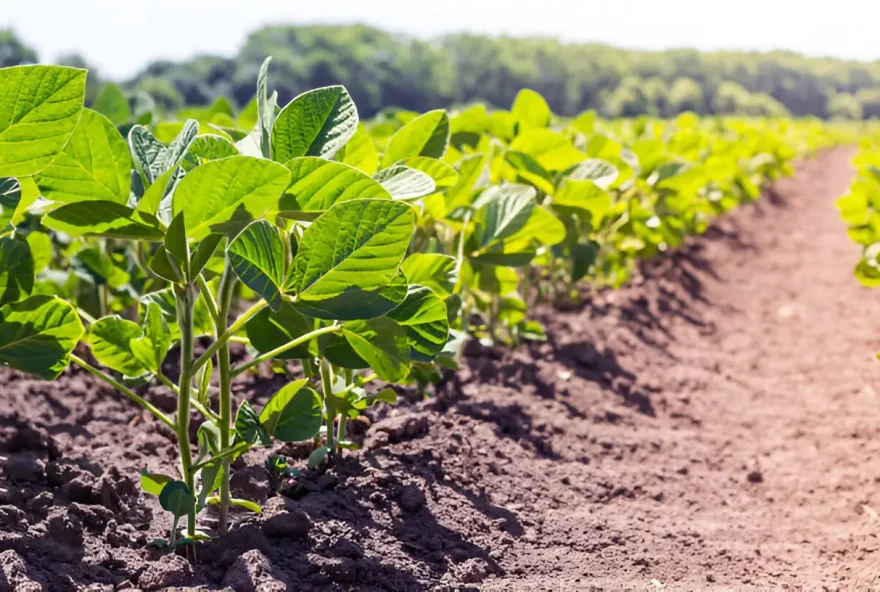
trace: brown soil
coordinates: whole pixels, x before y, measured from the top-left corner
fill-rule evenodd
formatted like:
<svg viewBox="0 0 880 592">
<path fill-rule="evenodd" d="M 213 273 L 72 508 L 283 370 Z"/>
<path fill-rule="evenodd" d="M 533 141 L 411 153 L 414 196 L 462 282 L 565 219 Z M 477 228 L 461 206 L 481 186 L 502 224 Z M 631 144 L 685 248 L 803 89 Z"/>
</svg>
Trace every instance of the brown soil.
<svg viewBox="0 0 880 592">
<path fill-rule="evenodd" d="M 595 295 L 578 311 L 539 310 L 551 340 L 513 351 L 487 350 L 470 343 L 460 372 L 439 387 L 437 398 L 379 411 L 364 438 L 364 448 L 327 473 L 303 478 L 296 500 L 274 496 L 261 462 L 270 451 L 250 453 L 234 480 L 237 494 L 265 503 L 263 516 L 236 513 L 233 534 L 199 546 L 196 563 L 146 546 L 169 526 L 167 516 L 136 486 L 139 468 L 169 471 L 177 454 L 169 433 L 87 375 L 69 371 L 54 385 L 0 370 L 0 455 L 7 457 L 0 480 L 0 590 L 101 590 L 195 586 L 241 590 L 366 589 L 415 590 L 442 588 L 544 589 L 738 586 L 873 589 L 879 580 L 880 441 L 878 396 L 872 385 L 880 371 L 871 354 L 880 349 L 876 299 L 850 276 L 858 249 L 849 243 L 831 202 L 851 180 L 850 151 L 837 150 L 801 164 L 796 178 L 779 182 L 765 200 L 731 214 L 679 251 L 645 267 L 641 277 L 624 290 Z M 260 403 L 281 384 L 278 380 L 243 378 L 236 391 Z M 156 388 L 149 395 L 159 404 L 174 407 L 168 393 Z M 308 451 L 289 447 L 279 452 L 300 456 Z"/>
</svg>

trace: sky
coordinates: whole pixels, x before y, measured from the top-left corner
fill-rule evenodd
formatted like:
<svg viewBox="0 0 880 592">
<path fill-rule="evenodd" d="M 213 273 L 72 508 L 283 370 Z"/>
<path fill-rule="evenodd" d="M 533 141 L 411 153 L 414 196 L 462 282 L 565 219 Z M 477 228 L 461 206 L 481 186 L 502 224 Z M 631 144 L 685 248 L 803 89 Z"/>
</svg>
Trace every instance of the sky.
<svg viewBox="0 0 880 592">
<path fill-rule="evenodd" d="M 250 32 L 266 24 L 364 23 L 426 39 L 447 33 L 465 31 L 495 35 L 542 35 L 573 42 L 599 42 L 627 48 L 653 50 L 674 47 L 751 50 L 788 49 L 811 55 L 864 60 L 880 60 L 880 1 L 876 0 L 726 0 L 333 0 L 150 0 L 144 3 L 127 0 L 0 0 L 0 29 L 12 27 L 47 63 L 65 53 L 78 52 L 105 77 L 123 79 L 131 76 L 155 59 L 184 59 L 200 54 L 234 55 Z"/>
</svg>

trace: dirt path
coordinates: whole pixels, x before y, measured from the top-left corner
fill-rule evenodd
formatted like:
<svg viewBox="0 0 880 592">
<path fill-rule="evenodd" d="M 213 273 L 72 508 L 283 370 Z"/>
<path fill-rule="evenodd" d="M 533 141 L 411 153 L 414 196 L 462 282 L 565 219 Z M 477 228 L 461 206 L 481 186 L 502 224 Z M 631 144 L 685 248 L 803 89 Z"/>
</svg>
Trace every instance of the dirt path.
<svg viewBox="0 0 880 592">
<path fill-rule="evenodd" d="M 778 183 L 772 195 L 723 219 L 710 233 L 644 270 L 644 277 L 623 290 L 594 297 L 583 309 L 568 312 L 540 311 L 552 340 L 514 351 L 488 351 L 471 344 L 458 375 L 442 385 L 437 398 L 380 411 L 364 438 L 364 449 L 327 474 L 308 477 L 297 500 L 273 498 L 261 462 L 270 451 L 250 453 L 234 481 L 234 494 L 264 502 L 263 516 L 237 514 L 236 534 L 201 546 L 197 565 L 144 547 L 169 525 L 154 500 L 142 498 L 133 479 L 140 468 L 167 469 L 176 455 L 170 435 L 84 374 L 67 374 L 56 386 L 0 371 L 0 454 L 15 460 L 16 479 L 0 474 L 0 591 L 33 582 L 47 590 L 104 590 L 194 585 L 241 590 L 359 589 L 420 590 L 448 586 L 498 589 L 649 588 L 652 582 L 695 589 L 732 586 L 868 589 L 880 584 L 880 518 L 880 397 L 874 389 L 880 369 L 872 354 L 880 349 L 877 296 L 860 287 L 850 272 L 858 249 L 848 241 L 832 203 L 851 180 L 850 151 L 838 150 L 802 164 L 796 178 Z M 259 403 L 280 386 L 278 380 L 242 377 L 235 390 Z M 173 409 L 174 401 L 158 387 L 148 394 L 157 404 Z M 300 457 L 308 450 L 285 448 L 278 452 Z"/>
</svg>

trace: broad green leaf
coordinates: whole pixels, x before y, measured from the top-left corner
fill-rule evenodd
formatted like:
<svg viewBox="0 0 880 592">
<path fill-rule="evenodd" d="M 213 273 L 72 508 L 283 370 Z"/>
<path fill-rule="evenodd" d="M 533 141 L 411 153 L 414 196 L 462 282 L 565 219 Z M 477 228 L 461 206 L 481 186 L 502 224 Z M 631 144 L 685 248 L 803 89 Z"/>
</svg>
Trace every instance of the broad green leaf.
<svg viewBox="0 0 880 592">
<path fill-rule="evenodd" d="M 107 83 L 102 88 L 93 105 L 94 110 L 108 118 L 113 124 L 117 126 L 125 124 L 132 120 L 132 114 L 128 100 L 120 87 L 114 83 Z"/>
<path fill-rule="evenodd" d="M 379 162 L 379 158 L 375 143 L 372 137 L 362 124 L 359 124 L 356 131 L 344 147 L 341 153 L 341 162 L 358 169 L 368 175 L 373 175 L 378 170 Z"/>
<path fill-rule="evenodd" d="M 308 379 L 301 379 L 283 387 L 272 396 L 260 413 L 260 421 L 271 437 L 284 442 L 297 442 L 311 439 L 317 434 L 321 427 L 323 418 L 322 413 L 323 407 L 320 395 L 313 389 L 307 386 Z"/>
<path fill-rule="evenodd" d="M 235 234 L 249 223 L 262 217 L 269 208 L 273 206 L 289 183 L 289 170 L 283 166 L 267 160 L 244 156 L 235 156 L 203 164 L 192 171 L 177 185 L 172 200 L 172 211 L 175 216 L 181 212 L 185 213 L 187 224 L 187 236 L 192 239 L 200 240 L 212 233 Z"/>
<path fill-rule="evenodd" d="M 576 149 L 566 137 L 552 130 L 535 128 L 527 130 L 517 136 L 510 144 L 510 150 L 524 153 L 532 157 L 545 169 L 549 171 L 557 171 L 564 170 L 586 159 L 588 155 Z"/>
<path fill-rule="evenodd" d="M 565 240 L 567 232 L 564 224 L 551 212 L 544 206 L 536 206 L 527 221 L 521 230 L 508 238 L 505 242 L 506 247 L 511 247 L 515 252 L 518 243 L 533 240 L 542 245 L 549 246 L 555 245 Z"/>
<path fill-rule="evenodd" d="M 459 173 L 455 168 L 440 160 L 422 156 L 404 159 L 396 164 L 425 173 L 434 180 L 435 187 L 439 191 L 451 187 L 457 183 L 459 179 Z"/>
<path fill-rule="evenodd" d="M 152 185 L 160 176 L 176 167 L 184 157 L 197 135 L 199 126 L 197 121 L 187 120 L 174 140 L 167 144 L 157 139 L 150 130 L 141 125 L 136 125 L 130 130 L 128 139 L 133 161 L 136 167 L 144 176 L 148 185 Z"/>
<path fill-rule="evenodd" d="M 0 308 L 0 363 L 40 377 L 47 380 L 54 380 L 68 365 L 71 353 L 85 331 L 79 317 L 71 305 L 56 297 L 37 295 L 15 303 L 9 303 Z"/>
<path fill-rule="evenodd" d="M 9 227 L 17 209 L 21 201 L 21 186 L 17 179 L 10 177 L 0 178 L 0 233 L 5 232 Z"/>
<path fill-rule="evenodd" d="M 143 337 L 143 331 L 136 323 L 123 319 L 117 315 L 100 318 L 89 327 L 88 343 L 96 360 L 103 365 L 129 377 L 135 377 L 143 374 L 149 370 L 134 357 L 130 343 Z"/>
<path fill-rule="evenodd" d="M 551 111 L 546 101 L 541 95 L 534 91 L 526 88 L 519 91 L 514 101 L 511 111 L 518 121 L 522 130 L 533 128 L 545 128 L 549 126 L 552 115 Z"/>
<path fill-rule="evenodd" d="M 239 439 L 251 445 L 256 445 L 267 446 L 271 445 L 271 438 L 261 423 L 258 415 L 251 405 L 247 401 L 243 401 L 240 406 L 236 415 L 234 425 L 237 436 Z"/>
<path fill-rule="evenodd" d="M 449 141 L 449 119 L 447 113 L 443 110 L 434 110 L 417 117 L 398 130 L 390 139 L 381 160 L 382 167 L 388 167 L 401 160 L 413 157 L 422 156 L 439 159 L 443 156 Z"/>
<path fill-rule="evenodd" d="M 295 291 L 297 300 L 322 300 L 338 296 L 350 290 L 372 291 L 387 285 L 395 275 L 408 247 L 414 226 L 414 213 L 411 207 L 401 202 L 382 200 L 352 200 L 337 204 L 312 223 L 303 234 L 285 289 Z"/>
<path fill-rule="evenodd" d="M 573 282 L 577 282 L 586 276 L 590 267 L 594 263 L 599 251 L 599 244 L 594 241 L 589 241 L 584 243 L 580 242 L 572 245 L 569 256 L 571 260 L 571 278 Z"/>
<path fill-rule="evenodd" d="M 434 181 L 427 173 L 401 165 L 395 165 L 377 172 L 374 177 L 387 191 L 396 200 L 410 200 L 434 193 L 436 186 Z"/>
<path fill-rule="evenodd" d="M 255 96 L 257 116 L 257 124 L 256 128 L 259 138 L 260 155 L 266 158 L 271 158 L 271 134 L 276 117 L 277 92 L 268 95 L 268 70 L 272 57 L 268 56 L 263 62 L 258 73 L 257 84 L 257 91 Z"/>
<path fill-rule="evenodd" d="M 84 109 L 80 120 L 62 153 L 46 168 L 36 176 L 36 181 L 43 195 L 48 199 L 64 203 L 84 201 L 109 201 L 127 205 L 131 189 L 131 177 L 132 161 L 127 144 L 111 121 L 96 111 Z"/>
<path fill-rule="evenodd" d="M 170 282 L 179 284 L 184 282 L 185 278 L 185 273 L 183 269 L 171 254 L 161 245 L 150 260 L 148 264 L 149 269 L 158 276 Z"/>
<path fill-rule="evenodd" d="M 128 343 L 135 361 L 154 374 L 159 372 L 162 364 L 171 346 L 172 341 L 171 336 L 159 305 L 154 302 L 149 302 L 146 308 L 146 314 L 143 321 L 143 337 L 133 339 Z"/>
<path fill-rule="evenodd" d="M 514 168 L 518 177 L 547 194 L 552 194 L 554 189 L 551 175 L 532 157 L 522 152 L 508 151 L 505 154 L 505 162 Z"/>
<path fill-rule="evenodd" d="M 210 134 L 198 135 L 191 143 L 183 160 L 182 165 L 185 170 L 190 170 L 207 162 L 229 157 L 239 155 L 239 151 L 232 142 L 221 136 Z"/>
<path fill-rule="evenodd" d="M 589 221 L 595 231 L 603 217 L 611 211 L 612 199 L 609 193 L 590 180 L 565 180 L 550 202 L 554 208 L 561 211 L 576 211 L 589 214 Z"/>
<path fill-rule="evenodd" d="M 223 240 L 223 235 L 217 234 L 211 234 L 199 242 L 193 250 L 191 257 L 191 273 L 193 277 L 201 273 L 213 256 L 217 248 Z"/>
<path fill-rule="evenodd" d="M 387 317 L 378 318 L 364 321 L 351 321 L 344 324 L 341 334 L 323 336 L 319 341 L 323 353 L 329 362 L 344 368 L 356 369 L 371 368 L 380 378 L 389 382 L 396 382 L 405 378 L 409 372 L 410 358 L 410 350 L 406 330 L 395 321 Z"/>
<path fill-rule="evenodd" d="M 0 177 L 26 177 L 39 172 L 49 165 L 64 148 L 79 120 L 84 105 L 86 70 L 56 66 L 33 65 L 4 68 L 0 69 Z"/>
<path fill-rule="evenodd" d="M 470 205 L 474 194 L 477 189 L 478 182 L 485 171 L 488 158 L 486 154 L 476 154 L 464 157 L 458 165 L 459 178 L 456 184 L 451 187 L 447 190 L 445 195 L 447 204 L 447 209 L 451 211 L 458 207 L 466 206 Z"/>
<path fill-rule="evenodd" d="M 30 249 L 33 262 L 33 269 L 35 277 L 48 266 L 52 259 L 53 253 L 52 239 L 45 232 L 33 231 L 27 235 L 26 240 Z M 0 269 L 2 269 L 3 265 L 0 265 Z"/>
<path fill-rule="evenodd" d="M 562 172 L 556 182 L 556 186 L 567 180 L 591 180 L 599 187 L 606 189 L 616 180 L 619 175 L 619 170 L 612 164 L 606 161 L 600 159 L 590 158 Z"/>
<path fill-rule="evenodd" d="M 314 320 L 306 317 L 293 308 L 290 303 L 284 302 L 277 312 L 265 308 L 246 323 L 245 327 L 246 335 L 254 348 L 261 353 L 269 352 L 313 330 L 314 326 Z M 309 344 L 302 344 L 277 356 L 277 359 L 301 359 L 309 357 Z"/>
<path fill-rule="evenodd" d="M 491 187 L 481 194 L 478 201 L 482 206 L 477 216 L 480 223 L 480 231 L 478 243 L 478 248 L 483 248 L 513 235 L 523 228 L 530 217 L 536 205 L 535 199 L 536 193 L 533 187 L 515 184 L 500 185 Z"/>
<path fill-rule="evenodd" d="M 71 263 L 80 275 L 86 275 L 94 285 L 107 285 L 114 289 L 119 289 L 130 281 L 130 276 L 112 256 L 105 250 L 97 246 L 82 249 L 72 258 Z"/>
<path fill-rule="evenodd" d="M 304 315 L 325 320 L 337 320 L 341 321 L 370 319 L 384 315 L 402 303 L 407 293 L 407 278 L 402 274 L 397 274 L 388 285 L 372 290 L 364 290 L 357 286 L 353 286 L 338 296 L 315 301 L 307 300 L 300 300 L 294 303 L 293 307 Z"/>
<path fill-rule="evenodd" d="M 157 496 L 161 494 L 163 487 L 169 482 L 174 481 L 172 477 L 162 474 L 154 473 L 150 473 L 145 470 L 142 470 L 140 480 L 141 487 L 144 492 L 150 494 Z"/>
<path fill-rule="evenodd" d="M 173 193 L 181 179 L 186 175 L 186 171 L 181 167 L 176 167 L 164 173 L 151 185 L 147 188 L 139 199 L 133 196 L 128 205 L 133 206 L 132 201 L 136 201 L 136 211 L 151 215 L 155 215 L 163 224 L 170 224 L 172 217 L 172 199 Z M 133 182 L 137 182 L 138 176 Z"/>
<path fill-rule="evenodd" d="M 20 195 L 17 206 L 15 208 L 10 221 L 13 227 L 18 226 L 25 218 L 31 207 L 40 198 L 40 192 L 33 178 L 24 178 L 19 180 L 19 187 Z M 3 181 L 6 179 L 0 179 L 0 193 L 2 193 Z M 0 215 L 0 224 L 2 224 L 2 215 Z"/>
<path fill-rule="evenodd" d="M 35 275 L 33 258 L 28 242 L 9 237 L 0 237 L 0 305 L 10 302 L 15 302 L 29 295 L 33 289 Z"/>
<path fill-rule="evenodd" d="M 411 350 L 410 354 L 413 361 L 431 361 L 441 352 L 448 338 L 449 327 L 446 304 L 431 289 L 424 286 L 411 285 L 403 303 L 387 315 L 406 329 L 407 335 Z"/>
<path fill-rule="evenodd" d="M 425 286 L 431 289 L 442 298 L 449 296 L 452 292 L 457 281 L 457 268 L 455 258 L 447 255 L 428 253 L 413 253 L 406 258 L 401 265 L 401 269 L 410 283 Z"/>
<path fill-rule="evenodd" d="M 331 159 L 356 131 L 358 123 L 358 114 L 354 103 L 349 94 L 343 86 L 330 86 L 309 91 L 298 96 L 282 109 L 272 127 L 271 140 L 272 159 L 279 162 L 286 162 L 293 158 L 303 156 L 316 156 Z"/>
<path fill-rule="evenodd" d="M 241 281 L 264 299 L 273 310 L 277 311 L 282 303 L 281 287 L 284 281 L 285 271 L 285 248 L 279 229 L 265 220 L 261 220 L 251 224 L 233 239 L 227 248 L 227 255 L 231 266 Z"/>
<path fill-rule="evenodd" d="M 348 165 L 315 157 L 303 157 L 294 159 L 284 164 L 291 172 L 292 183 L 279 203 L 279 211 L 324 211 L 337 203 L 354 199 L 391 199 L 389 192 L 377 181 L 360 171 Z"/>
<path fill-rule="evenodd" d="M 195 500 L 193 494 L 183 481 L 173 480 L 164 484 L 159 495 L 159 501 L 162 508 L 167 511 L 178 517 L 186 515 L 193 511 L 195 507 Z"/>
<path fill-rule="evenodd" d="M 64 232 L 72 236 L 93 235 L 136 240 L 162 240 L 165 234 L 156 221 L 150 221 L 138 212 L 119 203 L 106 201 L 90 201 L 67 204 L 51 212 L 43 217 L 43 224 L 51 229 Z"/>
</svg>

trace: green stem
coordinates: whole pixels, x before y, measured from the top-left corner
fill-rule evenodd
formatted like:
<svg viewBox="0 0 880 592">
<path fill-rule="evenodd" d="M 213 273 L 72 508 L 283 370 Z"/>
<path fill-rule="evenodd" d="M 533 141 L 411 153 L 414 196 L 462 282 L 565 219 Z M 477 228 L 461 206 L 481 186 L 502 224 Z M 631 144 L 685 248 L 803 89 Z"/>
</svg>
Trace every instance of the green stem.
<svg viewBox="0 0 880 592">
<path fill-rule="evenodd" d="M 122 384 L 117 381 L 107 374 L 91 365 L 72 353 L 70 359 L 75 363 L 91 374 L 102 380 L 119 391 L 124 395 L 141 407 L 151 413 L 166 425 L 173 430 L 176 429 L 174 421 L 150 403 Z"/>
<path fill-rule="evenodd" d="M 210 409 L 202 405 L 197 399 L 193 398 L 191 401 L 191 405 L 201 414 L 208 419 L 216 422 L 220 417 Z M 166 386 L 172 390 L 175 394 L 179 395 L 180 390 L 178 386 L 162 374 L 155 374 L 156 378 Z"/>
<path fill-rule="evenodd" d="M 213 344 L 194 362 L 192 368 L 194 374 L 196 372 L 228 342 L 230 338 L 242 328 L 247 321 L 268 305 L 264 300 L 260 300 L 240 316 L 221 334 L 217 338 Z"/>
<path fill-rule="evenodd" d="M 326 411 L 326 442 L 331 454 L 335 454 L 336 450 L 336 446 L 334 436 L 334 422 L 336 414 L 332 391 L 332 369 L 328 361 L 322 359 L 320 363 L 322 387 L 325 407 Z"/>
<path fill-rule="evenodd" d="M 231 388 L 232 376 L 228 342 L 222 345 L 217 352 L 220 388 L 219 400 L 220 408 L 219 426 L 220 436 L 220 447 L 223 451 L 230 446 L 231 440 L 232 406 Z M 227 333 L 223 329 L 229 317 L 236 280 L 236 276 L 227 259 L 218 290 L 219 300 L 219 309 L 217 320 L 216 331 L 218 335 Z M 220 492 L 219 521 L 218 527 L 221 534 L 225 534 L 228 526 L 228 514 L 230 503 L 230 458 L 224 458 L 223 462 Z"/>
<path fill-rule="evenodd" d="M 177 320 L 181 336 L 180 341 L 180 379 L 177 414 L 177 424 L 176 428 L 182 471 L 185 483 L 191 493 L 195 494 L 194 476 L 191 447 L 189 433 L 192 380 L 195 371 L 193 367 L 194 351 L 194 333 L 193 324 L 194 290 L 192 283 L 174 288 L 177 295 Z M 187 537 L 191 538 L 195 537 L 195 514 L 194 510 L 188 514 L 187 525 Z"/>
<path fill-rule="evenodd" d="M 195 472 L 202 469 L 206 466 L 218 460 L 228 460 L 237 455 L 248 450 L 250 446 L 247 442 L 240 442 L 236 445 L 223 450 L 213 455 L 207 460 L 198 463 L 193 466 L 193 471 Z"/>
<path fill-rule="evenodd" d="M 197 277 L 198 286 L 202 293 L 205 297 L 205 301 L 211 316 L 218 330 L 222 322 L 225 329 L 225 319 L 220 318 L 217 305 L 212 291 L 203 276 L 200 273 Z"/>
<path fill-rule="evenodd" d="M 87 312 L 81 308 L 77 306 L 77 312 L 83 320 L 85 320 L 87 324 L 94 324 L 97 320 Z"/>
<path fill-rule="evenodd" d="M 232 370 L 232 376 L 235 377 L 262 362 L 275 357 L 285 352 L 324 334 L 335 333 L 341 331 L 341 326 L 337 325 L 332 325 L 315 330 L 261 355 L 240 366 L 237 367 Z"/>
</svg>

